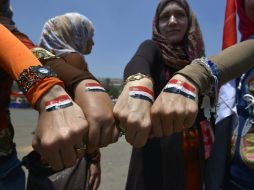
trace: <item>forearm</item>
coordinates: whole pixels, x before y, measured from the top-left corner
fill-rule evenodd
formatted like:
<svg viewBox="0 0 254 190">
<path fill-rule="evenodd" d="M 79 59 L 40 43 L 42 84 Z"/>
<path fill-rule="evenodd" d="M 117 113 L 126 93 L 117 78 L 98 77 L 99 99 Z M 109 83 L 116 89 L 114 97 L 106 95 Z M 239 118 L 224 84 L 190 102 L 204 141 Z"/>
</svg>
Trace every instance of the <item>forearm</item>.
<svg viewBox="0 0 254 190">
<path fill-rule="evenodd" d="M 209 58 L 213 62 L 217 65 L 218 69 L 221 73 L 221 77 L 219 81 L 219 85 L 221 85 L 228 81 L 233 79 L 239 76 L 250 69 L 254 67 L 254 40 L 248 40 L 238 44 L 226 49 L 218 54 Z M 201 93 L 204 93 L 210 90 L 211 86 L 213 83 L 213 78 L 207 70 L 201 64 L 192 63 L 181 70 L 176 73 L 180 74 L 193 81 L 199 88 Z"/>
<path fill-rule="evenodd" d="M 26 47 L 10 32 L 6 28 L 1 25 L 0 26 L 0 34 L 1 32 L 0 39 L 0 45 L 1 43 L 0 50 L 0 60 L 1 68 L 3 68 L 7 73 L 11 75 L 14 80 L 16 80 L 21 72 L 25 69 L 31 66 L 34 66 L 41 65 L 40 63 Z"/>
<path fill-rule="evenodd" d="M 33 55 L 15 36 L 4 27 L 0 24 L 0 45 L 1 43 L 0 50 L 0 67 L 6 71 L 14 80 L 17 80 L 21 73 L 26 69 L 27 69 L 32 66 L 39 66 L 41 65 L 39 61 Z M 51 87 L 57 84 L 62 85 L 62 82 L 56 78 L 52 77 L 48 77 L 50 78 L 45 78 L 35 83 L 26 93 L 28 100 L 32 103 L 33 107 L 35 104 L 41 96 L 47 92 Z"/>
<path fill-rule="evenodd" d="M 230 47 L 221 52 L 217 55 L 210 58 L 218 67 L 218 68 L 221 72 L 221 75 L 220 84 L 223 84 L 228 81 L 239 76 L 250 69 L 254 67 L 254 40 L 248 40 L 235 45 Z"/>
</svg>

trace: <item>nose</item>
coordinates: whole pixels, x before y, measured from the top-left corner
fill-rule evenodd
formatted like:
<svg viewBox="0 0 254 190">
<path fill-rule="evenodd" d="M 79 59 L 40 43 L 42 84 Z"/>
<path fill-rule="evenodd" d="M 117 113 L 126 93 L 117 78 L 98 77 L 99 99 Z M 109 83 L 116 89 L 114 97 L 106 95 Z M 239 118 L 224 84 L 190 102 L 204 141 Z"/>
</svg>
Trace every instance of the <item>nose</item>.
<svg viewBox="0 0 254 190">
<path fill-rule="evenodd" d="M 171 15 L 169 19 L 168 25 L 169 24 L 176 24 L 177 22 L 176 17 L 173 15 Z"/>
</svg>

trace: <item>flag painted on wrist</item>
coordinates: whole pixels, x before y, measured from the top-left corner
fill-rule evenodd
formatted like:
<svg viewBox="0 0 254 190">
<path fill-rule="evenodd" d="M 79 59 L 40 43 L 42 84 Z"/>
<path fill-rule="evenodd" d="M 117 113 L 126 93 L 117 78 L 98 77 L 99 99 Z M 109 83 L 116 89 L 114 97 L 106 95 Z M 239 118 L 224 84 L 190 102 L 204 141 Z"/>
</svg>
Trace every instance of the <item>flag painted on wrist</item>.
<svg viewBox="0 0 254 190">
<path fill-rule="evenodd" d="M 86 88 L 84 88 L 88 91 L 99 92 L 106 92 L 106 91 L 101 84 L 97 83 L 87 83 L 86 86 Z"/>
<path fill-rule="evenodd" d="M 173 79 L 174 80 L 170 80 L 164 88 L 164 92 L 173 93 L 179 94 L 191 99 L 195 100 L 197 96 L 195 92 L 196 92 L 196 89 L 187 83 L 185 82 L 183 82 L 179 80 Z"/>
<path fill-rule="evenodd" d="M 142 86 L 132 86 L 130 87 L 129 88 L 129 96 L 133 98 L 136 98 L 146 100 L 152 103 L 153 103 L 154 99 L 154 94 L 151 90 L 146 87 Z"/>
<path fill-rule="evenodd" d="M 45 110 L 48 112 L 60 109 L 65 109 L 63 108 L 69 107 L 73 105 L 73 103 L 69 96 L 67 95 L 62 95 L 52 100 L 45 102 Z"/>
</svg>

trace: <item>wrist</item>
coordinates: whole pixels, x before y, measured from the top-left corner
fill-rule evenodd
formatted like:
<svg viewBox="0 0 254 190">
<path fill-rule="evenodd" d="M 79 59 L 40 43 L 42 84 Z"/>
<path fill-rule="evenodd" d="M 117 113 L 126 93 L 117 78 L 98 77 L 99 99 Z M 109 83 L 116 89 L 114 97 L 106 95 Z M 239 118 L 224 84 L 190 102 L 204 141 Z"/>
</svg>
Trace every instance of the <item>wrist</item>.
<svg viewBox="0 0 254 190">
<path fill-rule="evenodd" d="M 195 89 L 195 93 L 198 94 L 199 94 L 199 86 L 193 81 L 189 78 L 185 76 L 180 74 L 177 74 L 173 76 L 173 79 L 179 80 L 183 82 L 188 84 Z M 172 80 L 171 78 L 170 80 Z"/>
<path fill-rule="evenodd" d="M 77 86 L 75 90 L 75 96 L 81 92 L 85 91 L 98 92 L 106 92 L 106 91 L 102 85 L 98 81 L 91 79 L 85 79 L 87 80 L 82 80 Z"/>
<path fill-rule="evenodd" d="M 60 86 L 59 85 L 55 85 L 47 91 L 37 102 L 36 104 L 36 108 L 38 111 L 42 111 L 45 110 L 45 103 L 54 99 L 58 97 L 63 95 L 67 95 L 66 91 Z"/>
<path fill-rule="evenodd" d="M 152 79 L 150 75 L 146 75 L 141 73 L 136 73 L 138 74 L 134 74 L 130 76 L 127 78 L 126 79 L 123 83 L 123 87 L 124 86 L 128 83 L 134 81 L 139 81 L 145 79 L 146 79 L 152 82 L 153 83 Z"/>
<path fill-rule="evenodd" d="M 147 78 L 142 78 L 142 79 L 131 81 L 130 80 L 127 84 L 126 82 L 126 87 L 130 88 L 128 87 L 132 86 L 143 86 L 149 88 L 151 90 L 153 90 L 153 83 L 151 79 Z"/>
</svg>

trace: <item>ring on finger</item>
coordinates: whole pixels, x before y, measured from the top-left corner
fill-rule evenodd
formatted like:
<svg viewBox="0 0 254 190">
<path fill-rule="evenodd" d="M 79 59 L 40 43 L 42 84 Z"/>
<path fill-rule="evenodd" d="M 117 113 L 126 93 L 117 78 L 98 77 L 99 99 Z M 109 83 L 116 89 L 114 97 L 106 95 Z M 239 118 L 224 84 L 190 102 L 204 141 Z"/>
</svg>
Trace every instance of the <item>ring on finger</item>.
<svg viewBox="0 0 254 190">
<path fill-rule="evenodd" d="M 81 157 L 85 155 L 87 150 L 87 146 L 85 144 L 82 146 L 74 146 L 74 149 L 77 155 L 77 157 Z"/>
</svg>

